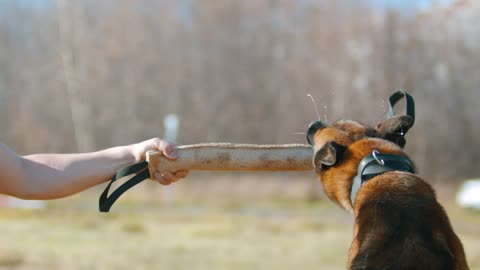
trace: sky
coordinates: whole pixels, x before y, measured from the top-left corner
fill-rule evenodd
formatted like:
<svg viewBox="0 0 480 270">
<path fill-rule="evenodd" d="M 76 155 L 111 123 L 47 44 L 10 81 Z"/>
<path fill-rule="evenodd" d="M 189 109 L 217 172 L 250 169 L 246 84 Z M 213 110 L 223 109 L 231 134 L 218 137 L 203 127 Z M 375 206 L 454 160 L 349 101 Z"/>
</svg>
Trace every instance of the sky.
<svg viewBox="0 0 480 270">
<path fill-rule="evenodd" d="M 407 9 L 412 9 L 417 8 L 421 10 L 426 9 L 432 5 L 438 4 L 443 5 L 447 5 L 453 2 L 455 0 L 366 0 L 371 3 L 375 6 L 382 8 Z"/>
<path fill-rule="evenodd" d="M 425 9 L 434 4 L 442 4 L 440 5 L 449 4 L 455 0 L 351 0 L 357 2 L 370 2 L 375 6 L 383 9 L 386 8 L 400 9 L 401 10 Z M 13 5 L 29 6 L 35 9 L 49 8 L 55 5 L 56 1 L 54 0 L 0 0 L 0 9 Z M 307 0 L 307 2 L 320 2 L 323 0 Z M 297 0 L 300 1 L 306 1 L 304 0 Z"/>
</svg>

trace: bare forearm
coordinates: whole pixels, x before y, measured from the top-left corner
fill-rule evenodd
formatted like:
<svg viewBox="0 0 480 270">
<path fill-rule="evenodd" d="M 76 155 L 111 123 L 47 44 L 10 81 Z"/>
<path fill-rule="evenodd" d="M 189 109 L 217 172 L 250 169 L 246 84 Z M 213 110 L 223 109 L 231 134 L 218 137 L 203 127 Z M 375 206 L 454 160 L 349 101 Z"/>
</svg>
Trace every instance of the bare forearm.
<svg viewBox="0 0 480 270">
<path fill-rule="evenodd" d="M 5 145 L 0 144 L 0 181 L 0 194 L 6 194 L 25 199 L 52 199 L 65 197 L 79 192 L 108 180 L 117 170 L 129 164 L 140 161 L 145 159 L 145 153 L 150 150 L 160 150 L 167 158 L 176 159 L 175 144 L 158 138 L 154 138 L 139 143 L 102 150 L 97 152 L 77 154 L 40 154 L 25 156 L 19 156 Z M 154 172 L 151 178 L 163 185 L 169 185 L 187 176 L 188 171 L 181 170 L 174 172 L 165 171 L 161 172 Z"/>
<path fill-rule="evenodd" d="M 98 152 L 75 154 L 37 154 L 23 157 L 23 182 L 20 189 L 22 193 L 17 196 L 27 199 L 51 199 L 65 197 L 79 192 L 106 181 L 120 168 L 131 163 L 135 162 L 135 158 L 131 150 L 132 146 L 123 146 L 106 149 Z"/>
</svg>

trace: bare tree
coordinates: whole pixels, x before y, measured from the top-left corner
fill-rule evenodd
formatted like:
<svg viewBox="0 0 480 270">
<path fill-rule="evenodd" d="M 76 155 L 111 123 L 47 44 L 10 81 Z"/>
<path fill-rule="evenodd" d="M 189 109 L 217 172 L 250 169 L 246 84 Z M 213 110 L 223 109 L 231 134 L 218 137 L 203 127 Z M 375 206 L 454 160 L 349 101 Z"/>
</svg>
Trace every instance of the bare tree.
<svg viewBox="0 0 480 270">
<path fill-rule="evenodd" d="M 67 0 L 57 0 L 58 27 L 61 46 L 61 55 L 66 84 L 66 89 L 70 106 L 76 144 L 79 152 L 91 151 L 95 149 L 95 143 L 92 131 L 91 124 L 93 120 L 91 108 L 84 98 L 85 94 L 82 95 L 81 85 L 78 76 L 78 61 L 79 57 L 76 48 L 77 40 L 76 31 L 81 23 L 76 24 L 74 10 L 80 10 L 81 6 L 71 7 L 75 3 Z"/>
</svg>

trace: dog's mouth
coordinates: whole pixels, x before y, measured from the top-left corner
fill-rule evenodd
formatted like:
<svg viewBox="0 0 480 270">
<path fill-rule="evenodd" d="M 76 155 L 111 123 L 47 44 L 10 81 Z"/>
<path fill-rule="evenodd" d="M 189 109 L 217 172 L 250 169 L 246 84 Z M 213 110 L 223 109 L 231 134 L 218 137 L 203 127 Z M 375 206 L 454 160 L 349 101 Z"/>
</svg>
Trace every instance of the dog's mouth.
<svg viewBox="0 0 480 270">
<path fill-rule="evenodd" d="M 318 120 L 316 121 L 311 122 L 307 130 L 307 134 L 306 135 L 308 144 L 314 149 L 315 146 L 314 137 L 317 132 L 321 129 L 326 127 L 328 125 L 327 124 L 321 121 Z M 320 161 L 320 157 L 318 149 L 317 151 L 314 150 L 314 156 L 312 160 L 314 169 L 316 173 L 319 173 L 322 169 L 326 169 L 327 168 L 323 168 L 323 164 Z"/>
<path fill-rule="evenodd" d="M 321 159 L 320 161 L 321 157 L 319 151 L 315 151 L 317 152 L 314 152 L 314 156 L 312 161 L 313 163 L 314 170 L 316 173 L 320 173 L 320 172 L 325 170 L 329 168 L 331 166 L 323 164 L 322 165 Z"/>
</svg>

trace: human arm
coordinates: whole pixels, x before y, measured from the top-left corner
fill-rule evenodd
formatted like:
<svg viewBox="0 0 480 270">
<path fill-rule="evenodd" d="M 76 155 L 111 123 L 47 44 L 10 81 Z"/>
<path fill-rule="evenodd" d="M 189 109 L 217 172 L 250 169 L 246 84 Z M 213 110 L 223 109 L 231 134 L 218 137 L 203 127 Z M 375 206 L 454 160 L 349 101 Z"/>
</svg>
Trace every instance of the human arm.
<svg viewBox="0 0 480 270">
<path fill-rule="evenodd" d="M 6 194 L 24 199 L 53 199 L 69 196 L 106 181 L 119 169 L 127 165 L 144 160 L 146 151 L 151 150 L 160 150 L 169 158 L 173 159 L 177 157 L 174 151 L 174 144 L 156 138 L 136 144 L 115 147 L 95 152 L 74 154 L 38 154 L 21 157 L 4 145 L 0 144 L 0 193 Z M 187 175 L 188 171 L 166 172 L 156 172 L 152 177 L 160 183 L 166 185 L 177 181 Z"/>
</svg>

